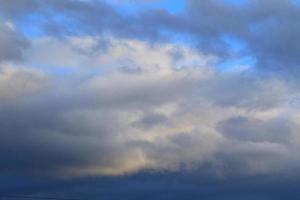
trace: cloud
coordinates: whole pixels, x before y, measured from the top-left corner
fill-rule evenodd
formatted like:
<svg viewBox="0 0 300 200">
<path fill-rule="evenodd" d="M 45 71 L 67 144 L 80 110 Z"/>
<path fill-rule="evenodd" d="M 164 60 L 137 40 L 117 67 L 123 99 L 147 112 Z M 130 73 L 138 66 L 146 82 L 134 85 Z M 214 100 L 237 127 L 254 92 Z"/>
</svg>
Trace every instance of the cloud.
<svg viewBox="0 0 300 200">
<path fill-rule="evenodd" d="M 109 40 L 110 45 L 91 53 L 79 53 L 89 51 L 98 40 L 93 38 L 74 38 L 64 40 L 52 40 L 58 45 L 69 50 L 67 54 L 63 51 L 59 61 L 64 62 L 63 57 L 79 59 L 76 63 L 94 58 L 93 69 L 83 64 L 77 67 L 80 70 L 103 69 L 98 73 L 87 76 L 83 74 L 70 74 L 70 78 L 64 80 L 55 74 L 47 74 L 48 87 L 40 87 L 45 78 L 33 69 L 25 70 L 12 65 L 4 71 L 3 80 L 3 96 L 8 96 L 9 92 L 20 92 L 23 98 L 16 102 L 10 101 L 0 112 L 2 130 L 1 135 L 2 169 L 7 174 L 31 175 L 65 177 L 95 175 L 120 175 L 148 169 L 178 171 L 185 169 L 193 171 L 210 164 L 215 174 L 231 174 L 218 166 L 234 165 L 237 169 L 241 164 L 245 165 L 239 173 L 244 174 L 267 173 L 274 172 L 269 166 L 276 157 L 275 168 L 281 169 L 287 154 L 295 147 L 288 144 L 292 135 L 289 120 L 294 118 L 292 112 L 284 121 L 279 116 L 292 106 L 288 103 L 295 94 L 282 98 L 276 97 L 293 90 L 287 83 L 273 78 L 263 79 L 253 76 L 244 76 L 245 71 L 219 72 L 212 66 L 206 66 L 214 63 L 209 56 L 198 54 L 191 49 L 178 45 L 163 45 L 153 46 L 145 42 L 130 40 Z M 134 72 L 122 69 L 126 60 L 132 61 L 131 67 L 135 66 L 140 69 Z M 30 63 L 40 64 L 29 57 L 37 56 L 32 53 L 36 47 L 33 40 L 32 50 L 28 54 Z M 6 84 L 12 83 L 11 76 L 18 80 L 12 91 Z M 183 55 L 174 59 L 173 49 Z M 46 43 L 39 44 L 38 49 L 51 43 L 46 39 Z M 104 61 L 104 57 L 112 63 L 117 63 L 114 67 Z M 28 76 L 28 92 L 23 89 Z M 52 65 L 50 58 L 45 60 L 45 64 Z M 81 54 L 80 58 L 75 58 L 77 54 Z M 270 90 L 270 86 L 274 86 L 274 91 Z M 252 84 L 245 85 L 246 81 Z M 24 152 L 21 157 L 19 152 Z M 38 52 L 44 54 L 43 50 Z M 267 157 L 271 159 L 261 159 Z"/>
<path fill-rule="evenodd" d="M 288 124 L 288 120 L 280 119 L 273 119 L 265 121 L 260 120 L 256 119 L 250 119 L 243 117 L 236 117 L 227 120 L 221 123 L 220 126 L 221 132 L 227 136 L 227 137 L 232 138 L 239 140 L 254 141 L 266 141 L 280 143 L 284 143 L 289 141 L 290 135 L 290 129 Z"/>
<path fill-rule="evenodd" d="M 126 3 L 99 1 L 17 1 L 1 2 L 0 42 L 0 193 L 17 193 L 44 194 L 68 192 L 90 197 L 100 196 L 109 199 L 127 198 L 139 199 L 148 194 L 149 199 L 167 199 L 182 198 L 192 194 L 192 198 L 223 199 L 280 199 L 285 194 L 298 194 L 292 184 L 299 181 L 299 87 L 297 83 L 298 45 L 295 39 L 298 32 L 296 20 L 299 7 L 289 1 L 247 1 L 237 4 L 219 0 L 205 1 L 186 0 L 183 11 L 172 13 L 165 9 L 126 10 Z M 257 62 L 224 70 L 220 63 L 247 56 L 253 58 Z M 270 192 L 274 188 L 279 190 Z"/>
<path fill-rule="evenodd" d="M 37 8 L 37 1 L 33 0 L 29 0 L 19 1 L 15 0 L 9 1 L 1 0 L 0 2 L 1 6 L 0 11 L 1 9 L 1 13 L 0 16 L 4 18 L 13 19 L 21 19 L 25 16 L 29 14 L 30 12 L 34 12 Z"/>
<path fill-rule="evenodd" d="M 3 145 L 1 147 L 3 155 L 2 169 L 8 174 L 18 174 L 22 171 L 27 174 L 64 176 L 96 174 L 105 175 L 113 175 L 136 171 L 146 167 L 150 161 L 140 147 L 130 147 L 129 143 L 138 139 L 138 134 L 142 138 L 146 137 L 142 131 L 135 128 L 132 124 L 140 120 L 134 113 L 142 114 L 151 108 L 160 109 L 164 115 L 164 107 L 173 103 L 172 98 L 183 98 L 175 93 L 177 88 L 182 90 L 182 95 L 189 92 L 192 85 L 203 78 L 202 73 L 210 73 L 197 69 L 182 69 L 178 71 L 170 67 L 173 59 L 166 47 L 162 46 L 155 47 L 155 51 L 160 51 L 161 55 L 155 54 L 153 49 L 145 43 L 137 43 L 134 47 L 129 41 L 115 43 L 111 51 L 116 51 L 122 47 L 116 58 L 111 53 L 111 60 L 122 58 L 131 58 L 144 68 L 138 73 L 131 73 L 121 70 L 123 65 L 117 66 L 110 73 L 96 75 L 79 82 L 75 80 L 60 81 L 58 77 L 52 77 L 50 73 L 45 78 L 35 70 L 21 69 L 16 66 L 12 65 L 3 72 L 3 96 L 8 97 L 10 92 L 17 99 L 21 93 L 23 98 L 16 102 L 12 101 L 8 102 L 6 108 L 1 109 L 2 127 L 1 137 Z M 143 66 L 142 60 L 134 59 L 138 49 L 141 57 L 153 53 L 159 60 L 155 61 L 160 65 L 155 71 L 150 68 L 152 60 L 148 65 L 146 58 Z M 134 48 L 131 54 L 122 49 L 127 43 L 131 46 L 127 48 Z M 12 88 L 7 85 L 13 83 L 10 77 L 18 80 Z M 50 80 L 46 87 L 42 87 L 44 79 Z M 76 55 L 77 49 L 69 52 Z M 82 54 L 88 58 L 91 54 Z M 6 157 L 8 151 L 12 156 Z M 24 152 L 21 157 L 18 152 Z M 200 54 L 198 60 L 202 62 Z M 196 54 L 191 54 L 192 59 Z M 163 63 L 164 58 L 167 62 Z"/>
<path fill-rule="evenodd" d="M 31 95 L 34 95 L 43 90 L 47 87 L 47 77 L 43 72 L 23 66 L 23 67 L 14 68 L 11 64 L 5 63 L 0 65 L 0 98 L 2 102 L 18 100 L 23 97 L 26 98 Z"/>
<path fill-rule="evenodd" d="M 14 26 L 11 22 L 7 21 L 4 21 L 0 20 L 0 62 L 10 60 L 18 60 L 22 59 L 22 54 L 24 50 L 28 45 L 28 41 L 26 39 L 22 34 L 15 30 Z"/>
<path fill-rule="evenodd" d="M 179 44 L 159 44 L 149 45 L 149 43 L 134 39 L 121 39 L 109 37 L 75 36 L 72 36 L 61 39 L 50 37 L 40 37 L 31 40 L 31 47 L 24 52 L 27 59 L 25 62 L 29 65 L 37 66 L 41 68 L 49 68 L 53 67 L 66 68 L 79 68 L 88 70 L 97 69 L 105 71 L 120 70 L 129 72 L 139 72 L 142 70 L 146 70 L 155 72 L 157 70 L 165 70 L 171 66 L 175 68 L 199 66 L 204 66 L 208 64 L 216 62 L 217 58 L 213 55 L 205 55 L 187 46 Z"/>
<path fill-rule="evenodd" d="M 272 71 L 277 70 L 290 74 L 298 73 L 297 66 L 299 62 L 297 54 L 299 45 L 294 39 L 299 31 L 299 27 L 295 22 L 299 13 L 299 7 L 289 0 L 283 1 L 247 1 L 243 4 L 239 5 L 235 5 L 229 4 L 224 1 L 215 0 L 211 1 L 201 1 L 187 0 L 186 26 L 181 27 L 177 25 L 174 30 L 177 31 L 190 33 L 195 39 L 199 41 L 199 45 L 201 49 L 230 55 L 232 50 L 228 44 L 224 43 L 223 37 L 227 35 L 235 39 L 244 45 L 240 53 L 251 55 L 256 59 L 257 66 L 262 69 L 268 69 Z"/>
<path fill-rule="evenodd" d="M 154 126 L 161 124 L 163 125 L 164 124 L 167 122 L 167 117 L 165 115 L 153 113 L 150 113 L 145 116 L 140 120 L 133 123 L 132 125 L 135 126 L 140 127 L 146 129 L 148 129 Z"/>
<path fill-rule="evenodd" d="M 18 24 L 31 23 L 27 29 L 37 31 L 45 35 L 60 37 L 79 35 L 112 35 L 116 37 L 141 39 L 156 42 L 168 42 L 176 40 L 184 41 L 197 48 L 202 52 L 215 54 L 226 60 L 246 56 L 253 58 L 257 67 L 271 72 L 278 71 L 291 75 L 298 73 L 297 66 L 299 62 L 297 53 L 299 46 L 295 39 L 299 31 L 297 21 L 299 6 L 289 0 L 281 1 L 246 1 L 240 4 L 234 4 L 219 0 L 201 2 L 192 0 L 186 0 L 184 11 L 179 13 L 171 13 L 167 10 L 154 8 L 140 11 L 133 10 L 125 14 L 115 7 L 114 3 L 102 1 L 45 1 L 41 2 L 31 1 L 27 3 L 3 3 L 7 14 L 16 13 L 23 16 L 22 18 L 13 18 Z"/>
</svg>

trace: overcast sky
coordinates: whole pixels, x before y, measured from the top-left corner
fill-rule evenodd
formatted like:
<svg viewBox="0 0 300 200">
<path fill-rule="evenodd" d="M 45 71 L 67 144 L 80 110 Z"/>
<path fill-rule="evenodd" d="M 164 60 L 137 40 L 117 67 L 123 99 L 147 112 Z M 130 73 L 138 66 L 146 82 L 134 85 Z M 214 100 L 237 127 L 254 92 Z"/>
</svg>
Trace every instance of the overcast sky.
<svg viewBox="0 0 300 200">
<path fill-rule="evenodd" d="M 109 200 L 133 199 L 170 200 L 197 199 L 220 200 L 275 200 L 299 198 L 300 168 L 300 1 L 293 0 L 71 0 L 0 0 L 0 198 L 11 195 L 25 195 L 45 197 L 78 198 L 84 200 L 104 199 Z"/>
</svg>

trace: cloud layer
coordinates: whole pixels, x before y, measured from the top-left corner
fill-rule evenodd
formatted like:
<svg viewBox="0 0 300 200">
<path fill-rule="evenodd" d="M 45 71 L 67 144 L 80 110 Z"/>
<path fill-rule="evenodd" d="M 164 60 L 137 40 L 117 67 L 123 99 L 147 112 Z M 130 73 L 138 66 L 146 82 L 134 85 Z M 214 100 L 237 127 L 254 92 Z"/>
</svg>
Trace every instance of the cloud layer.
<svg viewBox="0 0 300 200">
<path fill-rule="evenodd" d="M 296 195 L 295 188 L 287 186 L 299 181 L 300 154 L 299 121 L 298 50 L 299 44 L 296 40 L 299 27 L 296 20 L 299 12 L 299 4 L 291 1 L 246 1 L 240 4 L 220 0 L 202 1 L 186 0 L 182 10 L 175 12 L 157 2 L 160 7 L 147 8 L 148 2 L 88 1 L 33 1 L 0 1 L 0 178 L 1 194 L 27 193 L 37 195 L 62 194 L 66 192 L 92 198 L 120 199 L 111 191 L 115 190 L 131 199 L 138 199 L 147 193 L 153 199 L 174 199 L 173 195 L 167 194 L 164 190 L 173 191 L 179 200 L 190 193 L 200 198 L 219 199 L 221 194 L 225 199 L 279 199 L 285 194 Z M 273 187 L 281 189 L 273 193 L 269 191 Z M 89 189 L 78 189 L 82 184 Z M 103 186 L 108 190 L 96 190 Z M 261 183 L 259 177 L 264 178 L 265 182 Z M 241 61 L 249 57 L 251 61 Z M 121 183 L 129 186 L 120 187 Z"/>
</svg>

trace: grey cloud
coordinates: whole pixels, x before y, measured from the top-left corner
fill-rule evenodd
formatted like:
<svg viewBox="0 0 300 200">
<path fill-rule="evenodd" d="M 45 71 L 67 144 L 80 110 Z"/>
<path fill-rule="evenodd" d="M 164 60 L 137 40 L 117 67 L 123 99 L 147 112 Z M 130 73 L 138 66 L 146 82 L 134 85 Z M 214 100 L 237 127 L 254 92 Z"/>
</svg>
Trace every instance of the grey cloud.
<svg viewBox="0 0 300 200">
<path fill-rule="evenodd" d="M 213 172 L 224 171 L 217 165 L 232 165 L 238 168 L 242 162 L 246 164 L 241 173 L 273 172 L 268 166 L 276 159 L 275 166 L 280 168 L 290 149 L 286 149 L 286 144 L 273 144 L 274 142 L 285 141 L 281 133 L 290 133 L 289 126 L 283 121 L 262 121 L 252 120 L 254 114 L 248 111 L 249 105 L 238 104 L 244 98 L 241 94 L 239 100 L 230 104 L 216 103 L 217 98 L 223 98 L 211 94 L 222 93 L 227 84 L 236 86 L 235 91 L 244 90 L 243 79 L 225 74 L 211 73 L 208 77 L 204 77 L 202 69 L 191 69 L 187 67 L 179 70 L 168 68 L 161 70 L 161 74 L 155 74 L 151 71 L 144 70 L 139 73 L 129 73 L 117 70 L 105 75 L 96 75 L 78 80 L 74 76 L 64 81 L 56 77 L 47 77 L 51 81 L 47 87 L 35 93 L 30 92 L 20 97 L 16 94 L 18 101 L 8 101 L 5 105 L 1 101 L 0 117 L 1 137 L 0 154 L 3 159 L 0 162 L 1 171 L 11 175 L 68 176 L 107 175 L 119 175 L 136 172 L 145 169 L 179 171 L 183 168 L 194 170 L 205 165 L 210 165 Z M 251 104 L 259 98 L 273 99 L 272 95 L 264 95 L 263 84 L 259 84 L 254 87 L 252 94 L 257 95 L 255 99 L 249 98 L 247 103 Z M 274 108 L 281 108 L 281 102 L 271 106 L 263 107 L 255 103 L 256 111 L 269 112 Z M 16 88 L 23 87 L 24 72 L 17 70 L 12 77 L 22 83 L 16 84 Z M 249 117 L 245 120 L 233 120 L 236 115 L 231 109 L 235 109 Z M 228 145 L 231 139 L 238 139 L 237 145 Z M 244 128 L 247 132 L 247 136 L 240 138 L 240 133 Z M 0 78 L 12 83 L 11 79 L 6 77 L 5 73 Z M 244 142 L 248 140 L 257 142 L 248 144 L 243 149 Z M 261 163 L 261 168 L 252 167 L 252 163 Z M 27 76 L 28 72 L 24 75 L 31 81 L 35 79 L 33 75 Z M 273 79 L 264 81 L 273 83 Z M 249 158 L 244 162 L 245 154 Z M 271 157 L 270 161 L 262 158 Z M 259 149 L 253 153 L 252 148 Z M 219 153 L 227 149 L 223 155 Z M 219 129 L 215 126 L 220 122 Z M 216 84 L 210 84 L 221 80 Z"/>
<path fill-rule="evenodd" d="M 287 72 L 291 74 L 297 72 L 297 65 L 299 64 L 298 55 L 299 44 L 295 39 L 299 32 L 299 26 L 295 23 L 299 17 L 299 7 L 288 0 L 280 1 L 248 1 L 240 6 L 235 6 L 223 3 L 217 0 L 211 1 L 188 1 L 188 9 L 187 19 L 189 23 L 189 28 L 181 31 L 187 31 L 192 34 L 197 38 L 203 38 L 205 47 L 206 40 L 212 43 L 207 45 L 213 47 L 218 44 L 222 45 L 221 37 L 227 34 L 238 40 L 245 42 L 247 46 L 244 50 L 249 51 L 257 60 L 257 66 L 263 69 L 269 69 L 283 71 Z M 228 52 L 229 48 L 225 45 L 221 49 Z"/>
<path fill-rule="evenodd" d="M 107 20 L 110 20 L 108 29 L 118 34 L 144 37 L 149 38 L 163 38 L 162 30 L 168 30 L 172 32 L 174 36 L 179 35 L 190 35 L 194 41 L 198 41 L 198 46 L 202 51 L 209 52 L 223 56 L 228 57 L 234 56 L 230 48 L 223 38 L 225 36 L 229 36 L 246 44 L 246 48 L 242 49 L 241 54 L 253 56 L 257 61 L 257 66 L 263 69 L 269 69 L 287 72 L 290 74 L 298 73 L 297 66 L 299 63 L 298 57 L 299 45 L 295 40 L 299 34 L 300 29 L 297 22 L 299 15 L 299 7 L 294 5 L 291 1 L 287 0 L 281 1 L 248 1 L 244 4 L 240 6 L 233 6 L 217 0 L 209 1 L 198 1 L 188 0 L 186 3 L 186 13 L 171 14 L 163 10 L 159 11 L 153 10 L 140 13 L 139 19 L 118 17 L 117 13 L 112 15 L 108 14 Z M 106 27 L 105 23 L 97 20 L 97 23 L 91 23 L 99 27 Z M 89 18 L 89 23 L 93 22 L 92 18 L 98 19 L 94 14 L 93 17 Z"/>
<path fill-rule="evenodd" d="M 87 115 L 83 114 L 77 117 L 75 113 L 69 119 L 63 116 L 67 111 L 56 107 L 52 108 L 47 108 L 47 103 L 44 99 L 41 105 L 36 104 L 17 109 L 13 108 L 2 109 L 0 113 L 1 123 L 1 158 L 1 170 L 7 174 L 17 174 L 19 175 L 30 174 L 46 176 L 50 175 L 59 176 L 67 176 L 71 174 L 78 174 L 77 169 L 87 169 L 94 166 L 111 167 L 115 166 L 119 167 L 120 164 L 115 163 L 117 157 L 121 163 L 121 159 L 125 159 L 128 151 L 124 151 L 114 142 L 113 137 L 115 135 L 113 121 L 106 116 L 96 120 L 102 120 L 97 125 L 93 122 L 85 120 L 85 117 L 93 118 L 93 114 Z"/>
<path fill-rule="evenodd" d="M 219 139 L 216 133 L 196 130 L 182 137 L 184 142 L 176 138 L 164 136 L 164 130 L 160 134 L 162 139 L 155 140 L 147 145 L 143 145 L 146 141 L 141 140 L 141 144 L 129 145 L 137 137 L 155 137 L 150 134 L 145 135 L 144 129 L 140 132 L 132 127 L 133 122 L 143 127 L 150 127 L 159 124 L 170 132 L 176 122 L 166 123 L 160 115 L 148 115 L 147 111 L 169 103 L 177 103 L 183 100 L 188 100 L 192 93 L 194 83 L 198 82 L 197 78 L 187 79 L 185 70 L 178 72 L 174 71 L 175 75 L 158 78 L 146 75 L 147 73 L 137 75 L 125 73 L 115 76 L 92 78 L 81 83 L 66 85 L 60 85 L 60 89 L 47 88 L 42 92 L 34 95 L 30 93 L 26 95 L 19 101 L 10 101 L 0 110 L 1 142 L 1 162 L 2 170 L 9 174 L 36 174 L 47 175 L 51 174 L 84 175 L 91 173 L 102 174 L 120 174 L 135 171 L 148 166 L 148 162 L 153 159 L 154 165 L 162 168 L 177 167 L 178 163 L 190 163 L 199 162 L 218 149 L 218 143 Z M 137 119 L 135 113 L 142 113 L 147 114 Z M 20 80 L 22 73 L 16 73 L 15 78 Z M 182 88 L 182 93 L 177 93 L 178 88 Z M 119 80 L 127 80 L 125 84 Z M 188 141 L 193 141 L 192 146 Z M 188 149 L 193 147 L 192 152 Z M 202 144 L 200 148 L 197 144 Z"/>
<path fill-rule="evenodd" d="M 114 84 L 115 79 L 108 82 L 99 82 L 96 88 L 92 87 L 86 94 L 87 88 L 83 91 L 79 88 L 86 84 L 86 82 L 80 86 L 74 89 L 68 88 L 53 91 L 51 88 L 44 89 L 44 91 L 35 95 L 27 94 L 19 101 L 9 101 L 5 106 L 0 109 L 1 144 L 1 170 L 7 174 L 16 174 L 20 175 L 31 174 L 46 176 L 52 175 L 59 176 L 79 175 L 92 173 L 101 174 L 121 174 L 127 172 L 138 170 L 143 167 L 144 163 L 140 160 L 138 151 L 136 149 L 126 145 L 126 141 L 119 141 L 119 138 L 126 138 L 132 129 L 130 127 L 131 122 L 126 122 L 126 115 L 130 115 L 131 111 L 138 111 L 148 107 L 147 104 L 153 100 L 146 100 L 147 96 L 143 97 L 139 93 L 153 84 L 159 88 L 164 88 L 164 81 L 154 83 L 151 81 L 147 84 L 142 86 L 138 86 L 134 83 L 120 90 L 117 90 L 120 84 Z M 171 99 L 155 97 L 159 101 L 163 102 Z M 22 78 L 22 72 L 15 75 L 16 80 Z M 147 93 L 157 96 L 155 89 Z M 142 80 L 134 76 L 135 81 L 139 80 L 142 85 Z M 111 96 L 110 91 L 118 91 L 112 96 Z M 122 78 L 130 76 L 126 72 Z M 137 104 L 131 101 L 137 98 Z M 175 83 L 179 81 L 175 79 L 171 81 Z M 104 88 L 98 87 L 102 85 L 106 85 Z M 167 89 L 173 89 L 169 85 Z M 134 103 L 130 106 L 125 106 L 132 103 Z M 126 114 L 122 117 L 122 112 Z M 171 90 L 172 95 L 175 91 Z M 84 94 L 85 98 L 81 98 Z"/>
<path fill-rule="evenodd" d="M 4 22 L 0 20 L 0 61 L 19 60 L 23 58 L 23 52 L 26 47 L 28 47 L 29 43 L 25 37 L 19 32 L 15 30 L 8 24 L 10 22 Z"/>
<path fill-rule="evenodd" d="M 0 68 L 0 99 L 3 106 L 12 102 L 22 101 L 24 97 L 26 98 L 31 95 L 34 96 L 40 92 L 44 91 L 48 85 L 48 80 L 46 75 L 42 72 L 27 68 L 22 67 L 18 68 L 13 68 L 7 64 L 3 64 Z"/>
<path fill-rule="evenodd" d="M 281 176 L 290 178 L 299 176 L 299 159 L 297 143 L 298 131 L 294 126 L 298 118 L 298 110 L 292 111 L 287 103 L 299 90 L 283 80 L 268 76 L 258 76 L 251 71 L 235 72 L 207 72 L 199 68 L 183 67 L 177 70 L 171 67 L 132 65 L 119 69 L 87 76 L 80 73 L 63 76 L 64 82 L 58 77 L 45 77 L 34 70 L 2 62 L 0 74 L 0 172 L 0 192 L 15 193 L 14 189 L 36 194 L 38 184 L 42 192 L 57 191 L 79 191 L 90 194 L 88 189 L 81 187 L 87 176 L 120 175 L 115 177 L 106 177 L 95 183 L 97 187 L 92 193 L 110 199 L 127 198 L 140 199 L 149 193 L 149 199 L 174 199 L 172 190 L 180 200 L 193 193 L 192 198 L 220 199 L 219 194 L 226 199 L 283 199 L 283 194 L 299 196 L 291 179 L 282 185 L 273 179 L 262 183 L 258 177 L 272 176 L 281 180 Z M 167 35 L 192 37 L 192 43 L 205 53 L 212 53 L 222 57 L 231 56 L 230 49 L 222 39 L 225 34 L 245 42 L 246 50 L 241 53 L 256 57 L 261 69 L 272 68 L 298 72 L 298 43 L 293 40 L 298 32 L 296 21 L 299 8 L 287 1 L 253 1 L 237 6 L 230 6 L 220 1 L 187 1 L 186 11 L 178 14 L 172 14 L 165 10 L 155 10 L 123 15 L 109 4 L 102 1 L 51 1 L 33 2 L 1 1 L 2 18 L 13 20 L 17 27 L 32 14 L 36 14 L 41 18 L 32 25 L 44 30 L 44 36 L 95 35 L 100 38 L 102 34 L 111 36 L 160 41 Z M 28 41 L 9 24 L 0 25 L 0 61 L 11 61 L 20 60 Z M 185 57 L 177 49 L 169 52 L 175 64 Z M 77 55 L 87 55 L 93 52 L 94 48 L 88 51 L 76 49 Z M 60 180 L 56 178 L 85 176 L 80 180 Z M 33 180 L 43 176 L 44 183 Z M 8 180 L 12 181 L 6 186 L 2 183 Z M 64 15 L 59 20 L 56 14 Z M 274 187 L 279 190 L 271 193 Z M 240 192 L 236 194 L 236 186 Z M 64 38 L 58 42 L 63 43 Z"/>
<path fill-rule="evenodd" d="M 277 71 L 292 74 L 298 73 L 297 66 L 299 63 L 298 55 L 299 49 L 299 45 L 296 39 L 300 29 L 297 22 L 299 15 L 299 7 L 290 0 L 276 1 L 267 0 L 265 1 L 247 1 L 240 5 L 233 5 L 220 0 L 202 1 L 187 0 L 185 11 L 173 14 L 163 9 L 155 9 L 142 11 L 125 15 L 114 9 L 112 5 L 103 1 L 54 1 L 32 2 L 31 0 L 28 4 L 16 2 L 16 6 L 10 6 L 14 3 L 9 3 L 3 2 L 8 13 L 13 13 L 13 8 L 27 17 L 35 13 L 40 20 L 30 21 L 31 26 L 38 28 L 46 34 L 62 36 L 83 34 L 94 35 L 100 35 L 108 33 L 117 37 L 136 38 L 154 41 L 170 41 L 170 39 L 179 37 L 188 38 L 193 41 L 191 45 L 197 47 L 203 52 L 215 54 L 226 59 L 236 58 L 238 56 L 252 56 L 256 61 L 256 65 L 261 69 L 268 69 L 268 71 Z M 237 52 L 223 39 L 227 37 L 231 38 L 242 43 L 244 47 Z M 58 14 L 63 16 L 58 20 L 55 16 Z M 19 24 L 23 19 L 15 19 Z"/>
<path fill-rule="evenodd" d="M 226 106 L 239 107 L 246 108 L 250 110 L 256 109 L 267 110 L 276 107 L 284 102 L 287 95 L 295 92 L 289 88 L 284 81 L 279 80 L 281 79 L 267 78 L 265 79 L 261 77 L 252 74 L 246 74 L 250 71 L 247 70 L 245 71 L 229 73 L 221 73 L 206 81 L 201 84 L 198 84 L 199 90 L 197 90 L 199 97 L 206 98 L 217 106 Z"/>
<path fill-rule="evenodd" d="M 166 116 L 162 114 L 150 113 L 151 114 L 146 114 L 143 118 L 138 121 L 137 121 L 132 124 L 133 126 L 145 129 L 148 129 L 156 126 L 163 125 L 167 122 L 167 118 Z"/>
<path fill-rule="evenodd" d="M 239 140 L 258 142 L 268 141 L 269 142 L 284 143 L 289 142 L 290 138 L 290 128 L 288 119 L 274 119 L 263 121 L 265 120 L 254 119 L 242 117 L 234 117 L 236 118 L 231 118 L 219 124 L 219 128 L 222 133 L 227 137 Z"/>
<path fill-rule="evenodd" d="M 38 8 L 36 0 L 24 0 L 20 1 L 16 0 L 7 1 L 5 0 L 1 0 L 0 3 L 1 7 L 0 9 L 1 13 L 0 16 L 2 16 L 4 18 L 12 19 L 17 20 L 21 20 L 30 13 L 35 11 Z"/>
</svg>

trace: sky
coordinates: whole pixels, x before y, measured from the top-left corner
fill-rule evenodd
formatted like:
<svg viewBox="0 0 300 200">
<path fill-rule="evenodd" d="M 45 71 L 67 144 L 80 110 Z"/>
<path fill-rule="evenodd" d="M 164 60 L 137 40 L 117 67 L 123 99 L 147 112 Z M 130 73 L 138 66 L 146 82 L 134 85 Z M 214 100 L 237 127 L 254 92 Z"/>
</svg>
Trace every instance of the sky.
<svg viewBox="0 0 300 200">
<path fill-rule="evenodd" d="M 0 0 L 0 200 L 14 200 L 21 196 L 41 198 L 69 198 L 79 200 L 103 199 L 108 200 L 134 199 L 169 200 L 195 199 L 214 200 L 268 200 L 295 199 L 299 198 L 300 168 L 300 44 L 297 38 L 300 34 L 300 3 L 293 0 L 108 0 Z"/>
</svg>

